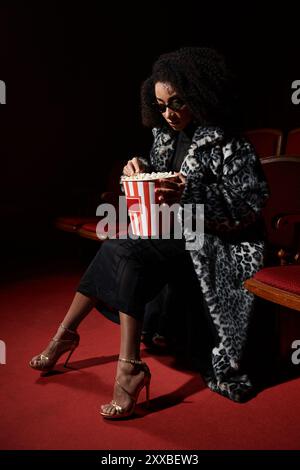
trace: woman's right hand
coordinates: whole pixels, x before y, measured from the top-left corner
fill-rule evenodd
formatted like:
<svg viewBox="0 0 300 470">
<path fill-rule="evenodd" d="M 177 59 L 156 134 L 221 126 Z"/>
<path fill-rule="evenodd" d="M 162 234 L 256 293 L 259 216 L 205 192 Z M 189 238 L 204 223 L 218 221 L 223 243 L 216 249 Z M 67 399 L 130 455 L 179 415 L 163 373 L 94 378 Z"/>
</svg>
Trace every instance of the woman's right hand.
<svg viewBox="0 0 300 470">
<path fill-rule="evenodd" d="M 171 205 L 175 203 L 179 203 L 186 183 L 186 178 L 179 172 L 175 173 L 176 177 L 171 179 L 165 178 L 159 179 L 159 186 L 155 189 L 155 193 L 157 197 L 159 203 L 165 203 Z"/>
<path fill-rule="evenodd" d="M 128 176 L 132 176 L 133 174 L 143 172 L 144 168 L 145 170 L 145 166 L 144 163 L 137 157 L 132 158 L 134 159 L 129 160 L 123 169 L 123 175 Z"/>
</svg>

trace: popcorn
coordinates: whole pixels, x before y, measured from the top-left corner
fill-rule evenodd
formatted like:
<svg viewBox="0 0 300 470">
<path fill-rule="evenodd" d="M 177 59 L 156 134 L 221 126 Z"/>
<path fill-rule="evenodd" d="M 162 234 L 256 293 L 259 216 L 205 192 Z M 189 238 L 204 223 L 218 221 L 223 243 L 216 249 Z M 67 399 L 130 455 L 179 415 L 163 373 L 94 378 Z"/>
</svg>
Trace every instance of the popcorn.
<svg viewBox="0 0 300 470">
<path fill-rule="evenodd" d="M 150 173 L 137 173 L 130 176 L 124 176 L 126 175 L 121 176 L 121 181 L 147 181 L 172 177 L 173 177 L 177 176 L 172 172 L 154 172 Z"/>
</svg>

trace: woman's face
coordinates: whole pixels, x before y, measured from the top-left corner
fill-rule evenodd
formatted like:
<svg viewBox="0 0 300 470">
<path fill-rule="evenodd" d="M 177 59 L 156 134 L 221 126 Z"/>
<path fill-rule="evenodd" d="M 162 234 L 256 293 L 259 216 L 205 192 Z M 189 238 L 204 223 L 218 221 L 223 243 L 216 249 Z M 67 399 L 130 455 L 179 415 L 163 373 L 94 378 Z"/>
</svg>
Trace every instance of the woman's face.
<svg viewBox="0 0 300 470">
<path fill-rule="evenodd" d="M 155 83 L 155 93 L 157 105 L 158 109 L 171 128 L 177 131 L 183 130 L 192 120 L 193 116 L 190 110 L 186 104 L 182 100 L 179 96 L 174 88 L 168 83 L 160 82 Z"/>
</svg>

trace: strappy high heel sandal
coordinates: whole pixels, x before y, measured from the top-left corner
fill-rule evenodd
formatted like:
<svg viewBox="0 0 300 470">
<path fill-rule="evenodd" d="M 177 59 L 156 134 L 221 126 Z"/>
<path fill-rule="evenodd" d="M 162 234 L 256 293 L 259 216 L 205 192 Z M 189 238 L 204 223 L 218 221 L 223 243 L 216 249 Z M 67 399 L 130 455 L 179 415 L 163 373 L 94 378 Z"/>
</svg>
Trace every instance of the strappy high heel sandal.
<svg viewBox="0 0 300 470">
<path fill-rule="evenodd" d="M 44 371 L 42 372 L 50 371 L 55 365 L 61 356 L 67 352 L 69 353 L 63 367 L 66 367 L 74 350 L 78 347 L 80 338 L 78 333 L 76 331 L 68 329 L 61 323 L 60 327 L 69 333 L 71 333 L 74 337 L 67 339 L 60 339 L 58 340 L 54 338 L 51 341 L 47 349 L 40 354 L 32 358 L 28 365 L 35 370 Z"/>
<path fill-rule="evenodd" d="M 120 383 L 119 379 L 116 380 L 117 385 L 130 397 L 131 401 L 129 407 L 125 408 L 121 406 L 114 400 L 113 400 L 106 406 L 110 406 L 111 412 L 100 411 L 100 413 L 104 418 L 109 419 L 122 419 L 130 417 L 134 412 L 138 397 L 142 389 L 146 386 L 146 401 L 147 407 L 149 406 L 150 394 L 150 386 L 151 374 L 149 368 L 146 363 L 139 360 L 135 360 L 129 359 L 119 358 L 118 361 L 129 363 L 133 365 L 133 367 L 138 367 L 138 372 L 143 371 L 144 375 L 143 379 L 137 387 L 134 393 L 131 393 L 123 387 Z"/>
</svg>

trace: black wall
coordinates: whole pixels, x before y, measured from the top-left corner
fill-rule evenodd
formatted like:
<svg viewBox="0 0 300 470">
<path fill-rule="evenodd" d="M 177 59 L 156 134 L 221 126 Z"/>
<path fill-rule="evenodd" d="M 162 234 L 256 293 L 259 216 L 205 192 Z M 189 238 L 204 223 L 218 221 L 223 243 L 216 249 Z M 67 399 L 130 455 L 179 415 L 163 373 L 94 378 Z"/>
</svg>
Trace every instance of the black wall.
<svg viewBox="0 0 300 470">
<path fill-rule="evenodd" d="M 52 238 L 51 224 L 54 217 L 72 210 L 74 203 L 74 191 L 78 188 L 93 188 L 100 191 L 105 187 L 106 175 L 114 160 L 125 161 L 135 154 L 147 152 L 151 143 L 151 132 L 141 127 L 139 109 L 139 91 L 141 82 L 149 74 L 153 60 L 161 53 L 186 45 L 202 45 L 213 46 L 224 52 L 239 77 L 246 127 L 278 127 L 285 131 L 300 126 L 300 107 L 291 103 L 291 82 L 300 78 L 297 13 L 286 4 L 279 7 L 268 7 L 264 14 L 260 3 L 243 4 L 238 8 L 213 4 L 210 8 L 198 1 L 187 1 L 179 7 L 168 4 L 164 7 L 154 2 L 139 2 L 143 7 L 126 5 L 122 10 L 116 3 L 104 10 L 100 2 L 87 2 L 77 6 L 72 2 L 22 3 L 0 8 L 1 21 L 0 36 L 0 79 L 7 83 L 7 104 L 0 107 L 1 211 L 1 247 L 4 254 L 17 255 L 17 247 L 39 249 Z"/>
</svg>

